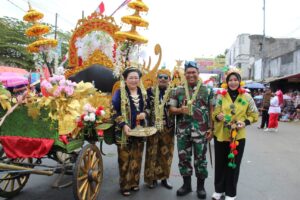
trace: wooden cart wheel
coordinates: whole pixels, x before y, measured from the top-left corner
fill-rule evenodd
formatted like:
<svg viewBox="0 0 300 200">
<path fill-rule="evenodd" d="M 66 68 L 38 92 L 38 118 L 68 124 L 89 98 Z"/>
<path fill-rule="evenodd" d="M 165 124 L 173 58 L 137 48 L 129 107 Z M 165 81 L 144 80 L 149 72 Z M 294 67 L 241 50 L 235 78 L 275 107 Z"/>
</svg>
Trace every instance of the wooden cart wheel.
<svg viewBox="0 0 300 200">
<path fill-rule="evenodd" d="M 102 157 L 100 151 L 95 144 L 89 144 L 84 146 L 79 155 L 76 162 L 75 167 L 73 179 L 73 192 L 76 200 L 95 200 L 99 194 L 103 178 L 103 166 Z"/>
<path fill-rule="evenodd" d="M 10 173 L 6 174 L 1 174 L 0 179 L 0 196 L 6 198 L 10 198 L 16 196 L 23 188 L 26 184 L 29 178 L 30 174 L 24 174 L 20 175 L 16 173 Z M 15 162 L 22 163 L 20 162 L 32 163 L 32 159 L 10 159 L 6 158 L 6 155 L 3 150 L 1 146 L 0 148 L 0 153 L 1 161 L 10 161 L 11 165 L 12 164 Z"/>
</svg>

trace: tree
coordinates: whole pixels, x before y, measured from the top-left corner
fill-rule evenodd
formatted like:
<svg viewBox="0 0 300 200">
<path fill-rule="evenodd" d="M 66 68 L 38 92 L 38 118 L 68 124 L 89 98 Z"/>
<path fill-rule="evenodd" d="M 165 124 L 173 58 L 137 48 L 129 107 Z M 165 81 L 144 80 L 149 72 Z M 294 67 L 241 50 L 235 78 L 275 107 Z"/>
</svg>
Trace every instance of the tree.
<svg viewBox="0 0 300 200">
<path fill-rule="evenodd" d="M 29 38 L 25 35 L 25 31 L 28 26 L 23 22 L 13 18 L 3 17 L 5 18 L 0 18 L 0 63 L 6 65 L 15 66 L 26 69 L 31 70 L 29 69 L 34 69 L 33 55 L 29 54 L 26 49 L 26 45 L 34 41 L 34 39 Z"/>
<path fill-rule="evenodd" d="M 36 66 L 35 65 L 34 56 L 26 50 L 26 46 L 36 40 L 36 38 L 30 38 L 25 35 L 25 30 L 33 24 L 26 23 L 14 18 L 4 17 L 0 19 L 0 64 L 12 66 L 15 66 L 29 70 L 34 70 Z M 68 32 L 64 32 L 58 29 L 57 35 L 61 43 L 61 54 L 59 57 L 58 64 L 62 61 L 63 57 L 68 51 L 69 40 L 72 35 Z M 54 27 L 48 24 L 46 25 L 50 26 L 52 31 L 46 36 L 54 37 Z M 48 65 L 54 65 L 54 61 L 51 61 L 51 63 L 46 63 L 46 60 L 44 58 L 43 62 Z"/>
<path fill-rule="evenodd" d="M 225 58 L 225 55 L 224 54 L 220 54 L 215 57 L 217 58 Z"/>
</svg>

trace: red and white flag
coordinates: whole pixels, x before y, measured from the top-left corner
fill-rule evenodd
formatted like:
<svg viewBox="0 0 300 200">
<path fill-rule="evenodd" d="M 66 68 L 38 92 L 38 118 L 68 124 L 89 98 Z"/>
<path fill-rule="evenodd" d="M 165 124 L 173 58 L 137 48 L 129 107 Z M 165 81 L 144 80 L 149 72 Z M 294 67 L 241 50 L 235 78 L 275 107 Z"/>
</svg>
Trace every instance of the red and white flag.
<svg viewBox="0 0 300 200">
<path fill-rule="evenodd" d="M 105 9 L 104 3 L 102 2 L 101 2 L 95 11 L 96 12 L 102 14 L 104 13 Z"/>
</svg>

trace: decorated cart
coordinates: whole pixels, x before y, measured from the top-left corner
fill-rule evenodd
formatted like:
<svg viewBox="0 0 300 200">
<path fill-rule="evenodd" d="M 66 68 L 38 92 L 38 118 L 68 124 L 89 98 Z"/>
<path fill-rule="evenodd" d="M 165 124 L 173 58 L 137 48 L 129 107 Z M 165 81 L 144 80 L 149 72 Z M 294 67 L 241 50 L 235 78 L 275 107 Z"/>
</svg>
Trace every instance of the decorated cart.
<svg viewBox="0 0 300 200">
<path fill-rule="evenodd" d="M 160 45 L 155 45 L 155 53 L 159 59 L 151 71 L 150 69 L 151 61 L 149 57 L 149 64 L 139 64 L 139 53 L 140 44 L 146 43 L 147 39 L 138 34 L 136 27 L 147 27 L 149 23 L 140 17 L 140 12 L 148 12 L 148 7 L 140 0 L 136 0 L 127 5 L 135 11 L 133 15 L 123 17 L 122 21 L 130 25 L 131 29 L 126 32 L 121 31 L 119 26 L 115 23 L 114 18 L 105 16 L 96 12 L 86 18 L 79 20 L 71 38 L 69 46 L 69 68 L 64 75 L 55 75 L 41 83 L 42 91 L 42 96 L 33 92 L 29 88 L 25 95 L 14 100 L 9 93 L 1 86 L 0 91 L 1 115 L 0 128 L 0 197 L 10 198 L 18 194 L 26 184 L 31 174 L 50 176 L 56 174 L 60 174 L 53 184 L 54 187 L 65 187 L 73 184 L 74 198 L 79 200 L 88 199 L 96 199 L 100 192 L 103 176 L 103 169 L 102 150 L 97 145 L 97 141 L 101 144 L 104 139 L 107 143 L 112 143 L 113 139 L 111 135 L 113 129 L 110 115 L 111 97 L 115 90 L 121 86 L 117 76 L 125 65 L 138 65 L 145 75 L 142 80 L 145 88 L 152 86 L 155 81 L 155 74 L 158 69 L 162 55 Z M 56 46 L 56 41 L 40 37 L 50 30 L 36 21 L 42 17 L 40 13 L 30 8 L 25 20 L 34 21 L 34 25 L 25 33 L 30 36 L 38 36 L 38 40 L 27 47 L 30 52 L 37 52 Z M 58 163 L 53 166 L 43 164 L 44 158 L 53 160 Z M 73 181 L 64 183 L 63 175 L 73 175 Z"/>
</svg>

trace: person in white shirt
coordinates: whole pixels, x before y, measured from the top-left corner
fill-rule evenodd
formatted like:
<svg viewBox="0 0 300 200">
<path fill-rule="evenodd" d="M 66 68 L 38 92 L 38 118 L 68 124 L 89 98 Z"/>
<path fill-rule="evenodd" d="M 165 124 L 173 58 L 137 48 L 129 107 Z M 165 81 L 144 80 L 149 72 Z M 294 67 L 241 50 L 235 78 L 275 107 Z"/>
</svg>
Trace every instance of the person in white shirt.
<svg viewBox="0 0 300 200">
<path fill-rule="evenodd" d="M 266 131 L 273 131 L 277 132 L 278 130 L 278 122 L 279 116 L 281 112 L 281 106 L 283 103 L 283 94 L 281 90 L 279 90 L 276 92 L 276 96 L 272 97 L 270 101 L 270 105 L 268 113 L 269 113 L 269 121 L 268 128 L 264 130 Z"/>
</svg>

